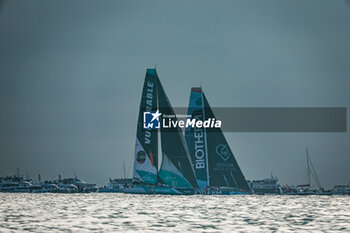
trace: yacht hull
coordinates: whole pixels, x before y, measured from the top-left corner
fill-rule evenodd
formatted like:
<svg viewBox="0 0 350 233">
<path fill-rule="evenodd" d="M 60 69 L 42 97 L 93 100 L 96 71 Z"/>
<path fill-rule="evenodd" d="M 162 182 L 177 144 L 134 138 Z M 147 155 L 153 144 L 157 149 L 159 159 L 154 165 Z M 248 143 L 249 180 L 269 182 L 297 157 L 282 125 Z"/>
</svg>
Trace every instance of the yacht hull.
<svg viewBox="0 0 350 233">
<path fill-rule="evenodd" d="M 195 190 L 195 195 L 247 195 L 251 194 L 251 192 L 242 190 L 232 189 L 219 189 L 215 188 L 203 189 L 200 188 Z"/>
<path fill-rule="evenodd" d="M 192 195 L 194 194 L 194 190 L 190 188 L 178 188 L 172 187 L 154 186 L 136 186 L 132 188 L 126 188 L 122 191 L 125 193 L 134 194 L 153 194 L 172 195 Z"/>
</svg>

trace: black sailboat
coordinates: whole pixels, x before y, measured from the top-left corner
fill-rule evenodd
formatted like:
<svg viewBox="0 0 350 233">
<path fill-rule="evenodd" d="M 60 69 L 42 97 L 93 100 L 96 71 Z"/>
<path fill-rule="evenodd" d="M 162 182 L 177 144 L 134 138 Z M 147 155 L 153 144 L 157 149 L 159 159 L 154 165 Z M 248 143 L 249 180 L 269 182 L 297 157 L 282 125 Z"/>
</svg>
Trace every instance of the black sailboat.
<svg viewBox="0 0 350 233">
<path fill-rule="evenodd" d="M 199 187 L 207 193 L 212 194 L 240 194 L 249 193 L 250 189 L 242 172 L 229 146 L 221 129 L 219 128 L 211 128 L 207 130 L 206 128 L 186 128 L 186 132 L 185 136 L 192 160 Z M 191 88 L 191 92 L 188 115 L 192 115 L 192 118 L 196 118 L 203 121 L 216 118 L 201 88 Z"/>
<path fill-rule="evenodd" d="M 170 186 L 182 188 L 192 188 L 197 187 L 197 183 L 189 154 L 186 143 L 184 139 L 183 134 L 180 128 L 177 127 L 171 130 L 162 128 L 160 129 L 162 153 L 162 163 L 159 172 L 159 176 L 162 181 L 166 184 Z M 159 104 L 159 108 L 160 112 L 164 115 L 171 116 L 173 121 L 178 121 L 168 98 L 165 93 L 165 92 L 159 80 L 158 90 Z"/>
</svg>

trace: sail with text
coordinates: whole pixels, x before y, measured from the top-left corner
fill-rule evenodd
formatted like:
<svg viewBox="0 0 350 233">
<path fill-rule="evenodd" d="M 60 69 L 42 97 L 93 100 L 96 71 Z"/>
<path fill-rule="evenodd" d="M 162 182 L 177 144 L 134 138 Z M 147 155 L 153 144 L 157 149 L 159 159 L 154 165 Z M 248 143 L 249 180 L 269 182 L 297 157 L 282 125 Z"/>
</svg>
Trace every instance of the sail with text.
<svg viewBox="0 0 350 233">
<path fill-rule="evenodd" d="M 158 130 L 152 129 L 143 129 L 143 118 L 144 112 L 156 112 L 157 110 L 158 99 L 157 96 L 157 90 L 158 80 L 157 75 L 154 69 L 147 69 L 142 95 L 139 111 L 138 121 L 137 126 L 137 132 L 135 150 L 135 154 L 133 175 L 133 179 L 141 182 L 147 184 L 157 184 L 158 153 Z"/>
<path fill-rule="evenodd" d="M 169 130 L 162 128 L 160 130 L 160 134 L 162 153 L 162 161 L 159 172 L 159 177 L 161 181 L 167 185 L 174 187 L 181 188 L 191 188 L 198 187 L 196 179 L 187 147 L 186 143 L 184 139 L 183 134 L 180 128 L 176 127 L 175 129 Z M 171 119 L 175 121 L 177 120 L 173 109 L 158 78 L 158 95 L 159 111 L 164 115 L 175 115 Z"/>
<path fill-rule="evenodd" d="M 187 143 L 193 166 L 197 180 L 198 186 L 201 188 L 206 188 L 208 185 L 208 178 L 209 180 L 208 171 L 208 161 L 206 135 L 206 129 L 203 127 L 199 128 L 195 127 L 187 127 L 185 133 L 185 138 Z M 203 121 L 205 120 L 204 115 L 203 97 L 202 95 L 201 88 L 192 88 L 191 90 L 189 106 L 188 111 L 188 115 L 192 115 L 192 119 Z"/>
<path fill-rule="evenodd" d="M 249 191 L 250 189 L 242 172 L 221 129 L 219 128 L 213 128 L 207 129 L 203 128 L 199 129 L 193 128 L 188 128 L 185 135 L 192 160 L 197 180 L 201 187 L 226 187 Z M 205 120 L 216 118 L 201 88 L 197 88 L 192 88 L 190 100 L 189 113 L 194 117 Z"/>
</svg>

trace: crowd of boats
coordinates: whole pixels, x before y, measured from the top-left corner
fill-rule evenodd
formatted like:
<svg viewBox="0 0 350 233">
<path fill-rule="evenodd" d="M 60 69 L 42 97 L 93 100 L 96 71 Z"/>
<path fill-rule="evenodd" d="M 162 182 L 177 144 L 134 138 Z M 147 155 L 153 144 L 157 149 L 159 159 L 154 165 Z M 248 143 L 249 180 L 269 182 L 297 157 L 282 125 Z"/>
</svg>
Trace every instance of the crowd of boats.
<svg viewBox="0 0 350 233">
<path fill-rule="evenodd" d="M 97 185 L 88 183 L 76 177 L 72 178 L 65 178 L 63 180 L 59 174 L 56 179 L 52 180 L 41 181 L 41 177 L 42 176 L 38 175 L 38 181 L 33 181 L 31 178 L 20 175 L 18 168 L 16 175 L 10 176 L 0 177 L 0 192 L 27 193 L 81 193 L 96 192 L 100 189 Z"/>
<path fill-rule="evenodd" d="M 37 182 L 19 175 L 19 171 L 15 176 L 0 177 L 0 192 L 24 192 L 41 193 L 45 192 L 64 193 L 89 192 L 117 192 L 137 194 L 176 194 L 189 195 L 193 194 L 206 195 L 264 194 L 297 195 L 317 195 L 350 194 L 350 185 L 337 185 L 331 190 L 324 190 L 320 184 L 307 150 L 307 168 L 308 180 L 306 184 L 300 185 L 279 185 L 277 177 L 271 176 L 271 178 L 260 180 L 246 180 L 225 137 L 218 124 L 208 124 L 212 122 L 218 122 L 201 87 L 195 87 L 191 88 L 187 118 L 188 126 L 183 130 L 166 94 L 155 69 L 147 69 L 139 110 L 134 158 L 133 175 L 131 179 L 111 179 L 107 187 L 98 187 L 94 184 L 87 183 L 76 177 L 62 179 L 60 175 L 51 181 L 41 181 L 40 175 Z M 173 124 L 161 127 L 162 117 Z M 314 179 L 315 188 L 311 188 L 311 175 Z"/>
<path fill-rule="evenodd" d="M 129 191 L 138 186 L 132 178 L 122 178 L 110 179 L 108 185 L 99 187 L 95 184 L 88 183 L 76 177 L 61 179 L 61 175 L 58 175 L 57 179 L 44 181 L 41 181 L 39 174 L 38 182 L 18 174 L 11 176 L 0 177 L 0 192 L 17 193 L 88 193 L 92 192 L 107 193 L 134 193 Z M 350 183 L 347 185 L 335 185 L 332 190 L 327 190 L 316 188 L 312 188 L 309 184 L 297 185 L 282 185 L 278 184 L 278 177 L 270 175 L 272 176 L 266 179 L 247 181 L 248 184 L 251 191 L 250 193 L 241 193 L 237 192 L 236 194 L 276 195 L 350 195 Z M 223 193 L 226 187 L 218 187 L 212 188 L 208 187 L 204 190 L 199 188 L 193 190 L 186 194 L 196 194 L 201 195 L 206 194 L 219 195 Z M 157 187 L 159 193 L 159 187 L 155 186 L 148 186 L 148 193 L 144 194 L 154 194 L 154 187 Z M 181 195 L 185 193 L 177 193 Z"/>
</svg>

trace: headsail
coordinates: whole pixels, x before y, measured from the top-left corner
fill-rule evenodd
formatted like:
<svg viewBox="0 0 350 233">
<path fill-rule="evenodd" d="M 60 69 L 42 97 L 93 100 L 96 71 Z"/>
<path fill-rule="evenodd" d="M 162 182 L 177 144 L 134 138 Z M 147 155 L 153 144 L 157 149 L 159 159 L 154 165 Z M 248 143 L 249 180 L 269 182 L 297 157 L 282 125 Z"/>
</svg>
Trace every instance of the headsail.
<svg viewBox="0 0 350 233">
<path fill-rule="evenodd" d="M 250 190 L 245 178 L 225 138 L 225 137 L 220 128 L 214 128 L 207 132 L 208 153 L 209 173 L 209 182 L 210 186 L 219 187 L 221 186 L 232 187 L 246 190 Z M 205 115 L 206 119 L 215 117 L 203 92 L 204 107 Z"/>
<path fill-rule="evenodd" d="M 181 131 L 178 127 L 170 130 L 161 128 L 160 130 L 161 134 L 162 162 L 159 173 L 159 177 L 161 181 L 170 186 L 177 187 L 189 188 L 198 186 L 197 183 L 191 161 L 185 141 Z M 158 98 L 159 108 L 160 112 L 164 115 L 175 115 L 174 111 L 158 78 Z M 176 116 L 171 119 L 176 120 Z"/>
<path fill-rule="evenodd" d="M 142 95 L 139 111 L 136 142 L 135 149 L 134 169 L 133 174 L 133 179 L 149 184 L 157 184 L 158 151 L 158 137 L 157 139 L 158 130 L 152 129 L 143 129 L 143 115 L 145 111 L 156 111 L 158 98 L 157 97 L 157 90 L 158 80 L 154 69 L 147 69 Z"/>
</svg>

